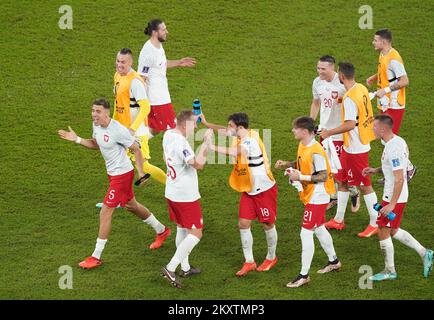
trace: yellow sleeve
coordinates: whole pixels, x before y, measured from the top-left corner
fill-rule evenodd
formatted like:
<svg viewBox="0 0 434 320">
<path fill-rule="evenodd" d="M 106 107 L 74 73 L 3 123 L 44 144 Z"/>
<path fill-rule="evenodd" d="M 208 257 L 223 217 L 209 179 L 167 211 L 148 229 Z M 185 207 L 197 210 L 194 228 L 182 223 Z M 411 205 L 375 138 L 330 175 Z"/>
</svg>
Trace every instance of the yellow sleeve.
<svg viewBox="0 0 434 320">
<path fill-rule="evenodd" d="M 139 126 L 144 122 L 147 127 L 147 121 L 148 123 L 147 117 L 150 112 L 150 103 L 148 99 L 144 100 L 137 101 L 137 104 L 141 107 L 138 109 L 140 109 L 138 114 L 134 122 L 131 126 L 130 128 L 135 131 L 137 130 Z"/>
</svg>

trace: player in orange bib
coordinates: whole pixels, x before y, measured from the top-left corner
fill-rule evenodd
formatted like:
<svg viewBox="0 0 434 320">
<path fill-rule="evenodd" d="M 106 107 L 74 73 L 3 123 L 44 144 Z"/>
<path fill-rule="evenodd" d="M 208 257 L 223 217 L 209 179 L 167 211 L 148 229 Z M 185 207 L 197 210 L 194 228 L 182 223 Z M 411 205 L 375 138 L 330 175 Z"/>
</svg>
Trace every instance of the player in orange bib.
<svg viewBox="0 0 434 320">
<path fill-rule="evenodd" d="M 265 147 L 257 132 L 249 128 L 249 120 L 246 113 L 234 113 L 228 117 L 228 127 L 208 123 L 202 112 L 201 117 L 202 123 L 220 134 L 235 137 L 231 147 L 210 145 L 210 149 L 219 153 L 236 157 L 236 161 L 229 179 L 230 187 L 242 194 L 239 205 L 239 217 L 238 222 L 245 261 L 242 268 L 235 274 L 240 277 L 254 270 L 261 272 L 270 270 L 277 262 L 276 250 L 278 237 L 275 225 L 277 210 L 277 185 L 271 172 Z M 253 253 L 253 237 L 250 229 L 252 221 L 258 219 L 262 225 L 265 232 L 268 249 L 267 255 L 263 263 L 257 268 Z"/>
<path fill-rule="evenodd" d="M 348 196 L 338 197 L 338 209 L 335 217 L 325 224 L 328 229 L 336 229 L 341 230 L 345 228 L 344 217 L 349 195 L 348 186 L 356 186 L 361 190 L 370 218 L 369 224 L 364 231 L 358 234 L 359 237 L 370 237 L 378 232 L 377 221 L 377 213 L 372 206 L 377 202 L 377 197 L 372 187 L 370 177 L 362 175 L 362 170 L 369 166 L 369 160 L 370 142 L 375 139 L 373 128 L 373 122 L 374 120 L 372 107 L 367 88 L 361 84 L 355 81 L 355 68 L 350 62 L 341 62 L 339 65 L 339 79 L 344 85 L 347 91 L 343 97 L 342 108 L 342 125 L 333 129 L 321 131 L 320 136 L 324 139 L 336 134 L 343 133 L 344 145 L 340 160 L 343 168 L 335 175 L 335 179 L 340 181 L 339 191 Z"/>
<path fill-rule="evenodd" d="M 370 87 L 375 81 L 377 84 L 376 96 L 378 97 L 377 108 L 381 110 L 381 113 L 390 115 L 393 120 L 393 133 L 398 135 L 399 131 L 405 111 L 406 103 L 406 88 L 409 83 L 408 75 L 405 69 L 403 59 L 397 50 L 392 47 L 392 32 L 388 29 L 381 29 L 376 32 L 372 43 L 376 51 L 380 51 L 378 63 L 377 73 L 368 78 L 366 82 Z M 409 160 L 407 171 L 407 179 L 408 183 L 412 179 L 416 172 L 416 167 Z"/>
<path fill-rule="evenodd" d="M 302 243 L 302 266 L 299 275 L 292 281 L 286 285 L 290 288 L 296 288 L 308 283 L 310 281 L 309 272 L 314 253 L 314 244 L 313 235 L 315 234 L 328 257 L 329 261 L 325 267 L 317 272 L 322 274 L 341 269 L 341 263 L 336 254 L 331 236 L 324 225 L 326 221 L 326 209 L 330 200 L 330 196 L 336 192 L 334 184 L 333 175 L 331 171 L 328 158 L 321 144 L 315 140 L 314 126 L 314 120 L 309 117 L 299 117 L 293 123 L 293 127 L 292 131 L 296 139 L 300 141 L 297 154 L 297 160 L 292 162 L 280 160 L 276 162 L 275 167 L 281 169 L 294 168 L 289 175 L 291 182 L 300 181 L 302 189 L 299 189 L 299 196 L 301 201 L 305 205 L 301 231 L 300 235 Z"/>
<path fill-rule="evenodd" d="M 163 170 L 149 163 L 150 157 L 150 152 L 148 142 L 149 132 L 147 115 L 150 113 L 150 104 L 146 93 L 144 81 L 138 73 L 132 69 L 133 58 L 131 50 L 127 48 L 123 48 L 118 53 L 116 59 L 116 72 L 113 80 L 114 84 L 115 104 L 113 118 L 129 129 L 130 133 L 134 136 L 140 145 L 144 159 L 143 172 L 150 174 L 151 178 L 163 184 L 166 182 L 166 175 Z M 134 161 L 134 154 L 128 153 L 129 157 Z"/>
</svg>

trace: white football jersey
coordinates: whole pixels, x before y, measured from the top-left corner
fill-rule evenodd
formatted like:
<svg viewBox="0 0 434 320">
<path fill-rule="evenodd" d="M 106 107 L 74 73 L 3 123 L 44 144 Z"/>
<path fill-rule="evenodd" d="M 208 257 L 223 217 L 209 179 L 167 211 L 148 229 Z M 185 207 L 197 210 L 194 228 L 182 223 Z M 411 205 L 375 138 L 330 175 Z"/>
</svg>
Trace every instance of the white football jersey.
<svg viewBox="0 0 434 320">
<path fill-rule="evenodd" d="M 130 159 L 127 155 L 126 148 L 128 148 L 135 142 L 134 138 L 126 128 L 117 121 L 111 118 L 109 125 L 106 128 L 93 124 L 93 137 L 98 145 L 105 162 L 108 175 L 112 176 L 124 174 L 134 169 Z"/>
<path fill-rule="evenodd" d="M 337 102 L 342 98 L 345 93 L 345 87 L 341 84 L 337 73 L 336 72 L 332 81 L 321 80 L 318 76 L 313 82 L 312 88 L 313 98 L 319 100 L 320 100 L 320 124 L 321 128 L 332 129 L 342 125 L 341 116 L 341 103 Z M 343 141 L 343 134 L 333 135 L 332 137 L 334 141 Z"/>
<path fill-rule="evenodd" d="M 163 46 L 156 48 L 149 39 L 144 45 L 140 53 L 137 72 L 141 75 L 148 77 L 147 89 L 147 93 L 151 105 L 161 105 L 171 103 L 166 74 L 167 66 L 167 61 L 165 52 Z"/>
<path fill-rule="evenodd" d="M 200 198 L 198 183 L 198 178 L 196 169 L 188 164 L 188 161 L 195 157 L 195 155 L 186 138 L 181 134 L 173 129 L 165 131 L 163 138 L 163 148 L 167 169 L 167 177 L 165 189 L 165 197 L 170 200 L 176 202 L 194 202 Z"/>
<path fill-rule="evenodd" d="M 385 144 L 385 147 L 383 152 L 381 161 L 382 165 L 382 170 L 384 175 L 385 181 L 383 195 L 383 200 L 389 202 L 391 201 L 393 193 L 394 185 L 395 180 L 393 172 L 397 170 L 401 170 L 404 178 L 404 185 L 397 203 L 406 203 L 408 199 L 408 195 L 407 174 L 406 174 L 409 158 L 409 152 L 408 147 L 404 139 L 398 136 L 394 135 L 394 137 Z"/>
<path fill-rule="evenodd" d="M 252 176 L 253 184 L 251 192 L 246 192 L 250 195 L 256 195 L 265 191 L 271 188 L 275 185 L 275 181 L 273 181 L 268 177 L 264 162 L 263 156 L 259 144 L 254 138 L 246 137 L 241 140 L 241 147 L 244 148 L 247 153 L 247 157 Z"/>
</svg>

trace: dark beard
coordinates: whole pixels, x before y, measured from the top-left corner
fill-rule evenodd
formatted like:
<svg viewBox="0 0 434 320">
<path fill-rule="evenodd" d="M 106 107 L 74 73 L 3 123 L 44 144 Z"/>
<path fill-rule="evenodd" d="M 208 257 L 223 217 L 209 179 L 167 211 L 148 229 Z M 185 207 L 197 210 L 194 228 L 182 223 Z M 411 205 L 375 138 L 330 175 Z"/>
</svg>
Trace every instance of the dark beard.
<svg viewBox="0 0 434 320">
<path fill-rule="evenodd" d="M 159 42 L 162 43 L 166 41 L 165 39 L 158 37 Z"/>
</svg>

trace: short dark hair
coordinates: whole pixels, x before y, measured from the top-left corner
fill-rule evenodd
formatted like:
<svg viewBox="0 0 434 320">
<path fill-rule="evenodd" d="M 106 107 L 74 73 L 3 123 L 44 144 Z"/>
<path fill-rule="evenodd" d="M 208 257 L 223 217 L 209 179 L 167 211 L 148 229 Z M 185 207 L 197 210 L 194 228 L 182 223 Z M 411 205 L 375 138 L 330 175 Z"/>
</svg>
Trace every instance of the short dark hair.
<svg viewBox="0 0 434 320">
<path fill-rule="evenodd" d="M 95 100 L 94 100 L 92 104 L 93 105 L 103 106 L 105 109 L 110 110 L 110 106 L 109 102 L 105 99 L 104 98 L 100 98 Z"/>
<path fill-rule="evenodd" d="M 239 112 L 241 113 L 236 113 L 232 114 L 228 117 L 228 121 L 230 121 L 234 122 L 236 126 L 242 126 L 246 129 L 248 129 L 249 125 L 249 119 L 247 114 L 245 113 L 243 113 Z"/>
<path fill-rule="evenodd" d="M 157 31 L 158 29 L 160 24 L 164 22 L 163 21 L 159 19 L 153 19 L 149 21 L 146 28 L 144 29 L 144 33 L 149 36 L 151 36 L 153 31 Z"/>
<path fill-rule="evenodd" d="M 340 62 L 338 66 L 339 66 L 339 72 L 341 72 L 345 77 L 347 79 L 351 80 L 355 78 L 355 68 L 353 64 L 349 62 Z"/>
<path fill-rule="evenodd" d="M 381 29 L 377 31 L 374 34 L 379 36 L 383 39 L 387 40 L 388 42 L 392 42 L 392 32 L 388 29 Z"/>
<path fill-rule="evenodd" d="M 313 118 L 305 116 L 303 116 L 296 118 L 293 122 L 293 127 L 295 128 L 306 129 L 311 133 L 313 133 L 315 129 L 315 124 Z"/>
<path fill-rule="evenodd" d="M 118 52 L 121 54 L 126 55 L 130 55 L 132 58 L 132 50 L 129 48 L 123 48 Z"/>
<path fill-rule="evenodd" d="M 192 110 L 183 110 L 179 112 L 176 118 L 177 120 L 177 124 L 181 124 L 181 123 L 186 121 L 191 118 L 194 114 Z"/>
<path fill-rule="evenodd" d="M 332 64 L 336 64 L 334 63 L 336 62 L 334 57 L 330 55 L 325 55 L 321 57 L 320 57 L 319 61 L 323 62 L 327 62 Z"/>
<path fill-rule="evenodd" d="M 380 114 L 375 117 L 375 120 L 377 120 L 382 123 L 385 124 L 391 128 L 393 128 L 393 120 L 391 116 L 387 114 Z"/>
</svg>

